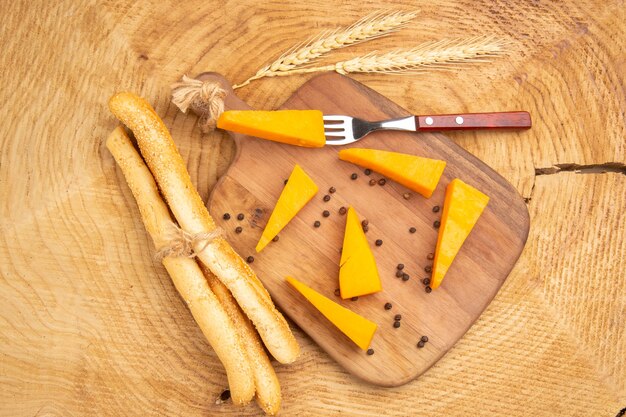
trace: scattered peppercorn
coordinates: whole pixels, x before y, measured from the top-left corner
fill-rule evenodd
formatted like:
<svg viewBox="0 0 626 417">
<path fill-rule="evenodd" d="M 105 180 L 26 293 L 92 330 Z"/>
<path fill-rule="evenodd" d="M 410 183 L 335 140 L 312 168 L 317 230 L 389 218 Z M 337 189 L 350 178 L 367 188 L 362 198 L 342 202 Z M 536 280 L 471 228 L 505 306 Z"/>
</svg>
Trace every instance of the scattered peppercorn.
<svg viewBox="0 0 626 417">
<path fill-rule="evenodd" d="M 439 228 L 441 224 L 439 220 L 435 220 L 437 221 L 434 221 L 433 226 L 436 230 L 437 229 Z"/>
<path fill-rule="evenodd" d="M 339 209 L 339 213 L 342 215 L 346 214 L 347 210 L 345 207 L 342 207 Z"/>
<path fill-rule="evenodd" d="M 254 257 L 252 256 L 248 256 L 246 260 L 248 264 L 249 263 L 255 262 L 254 261 Z"/>
<path fill-rule="evenodd" d="M 400 321 L 402 318 L 401 314 L 397 314 L 394 316 L 394 320 L 396 321 Z"/>
<path fill-rule="evenodd" d="M 369 222 L 367 219 L 365 219 L 361 222 L 362 226 L 368 226 Z"/>
<path fill-rule="evenodd" d="M 329 217 L 330 216 L 330 212 L 328 210 L 324 210 L 322 214 L 324 218 L 325 217 Z"/>
<path fill-rule="evenodd" d="M 367 350 L 367 355 L 371 355 L 370 356 L 374 354 L 374 350 L 370 348 Z"/>
<path fill-rule="evenodd" d="M 434 211 L 435 213 L 440 211 L 440 206 L 434 206 L 432 209 L 433 213 Z"/>
<path fill-rule="evenodd" d="M 235 228 L 235 232 L 238 234 L 240 234 L 243 230 L 244 229 L 240 226 L 239 226 Z"/>
<path fill-rule="evenodd" d="M 425 289 L 426 293 L 428 293 L 432 292 L 432 288 L 430 286 L 426 286 Z"/>
<path fill-rule="evenodd" d="M 255 212 L 257 215 L 261 215 L 263 212 L 264 211 L 260 208 L 256 208 L 255 211 Z"/>
<path fill-rule="evenodd" d="M 369 231 L 369 227 L 366 225 L 361 227 L 363 228 L 362 229 L 364 233 L 367 233 Z"/>
<path fill-rule="evenodd" d="M 229 389 L 225 389 L 220 395 L 220 400 L 222 401 L 226 401 L 231 398 L 231 393 Z"/>
<path fill-rule="evenodd" d="M 284 181 L 284 185 L 286 185 L 288 183 L 288 179 L 285 179 Z"/>
<path fill-rule="evenodd" d="M 382 178 L 378 180 L 378 184 L 381 186 L 384 186 L 386 183 L 386 179 Z"/>
<path fill-rule="evenodd" d="M 409 230 L 409 232 L 413 234 L 414 233 L 416 232 L 416 228 L 415 227 L 411 227 Z"/>
<path fill-rule="evenodd" d="M 419 348 L 423 348 L 425 345 L 425 343 L 424 342 L 420 340 L 417 344 L 418 349 Z"/>
<path fill-rule="evenodd" d="M 359 297 L 357 296 L 355 296 L 351 298 L 351 301 L 357 301 Z"/>
<path fill-rule="evenodd" d="M 352 173 L 350 178 L 353 180 L 356 180 L 358 177 L 359 176 L 355 173 Z"/>
<path fill-rule="evenodd" d="M 323 197 L 323 201 L 326 202 L 330 201 L 331 198 L 330 195 L 326 194 L 328 195 L 326 195 Z"/>
<path fill-rule="evenodd" d="M 428 261 L 429 260 L 433 260 L 434 259 L 434 255 L 433 253 L 429 253 L 427 256 Z"/>
<path fill-rule="evenodd" d="M 405 274 L 407 273 L 403 274 L 402 279 L 402 280 L 406 282 L 406 280 L 407 282 L 410 278 L 409 274 Z"/>
<path fill-rule="evenodd" d="M 409 194 L 411 193 L 404 193 L 403 196 L 404 199 L 407 200 L 409 199 L 411 195 Z"/>
<path fill-rule="evenodd" d="M 397 265 L 397 269 L 400 270 L 404 269 L 405 265 L 404 267 L 404 264 L 400 263 Z"/>
<path fill-rule="evenodd" d="M 397 276 L 395 277 L 401 278 L 403 276 L 403 272 L 400 270 L 398 270 L 395 275 Z"/>
<path fill-rule="evenodd" d="M 424 269 L 425 272 L 427 273 L 431 273 L 432 271 L 432 266 L 426 266 Z"/>
<path fill-rule="evenodd" d="M 375 245 L 377 246 L 381 246 L 383 243 L 384 242 L 380 239 L 378 239 L 375 241 Z"/>
<path fill-rule="evenodd" d="M 424 342 L 424 343 L 428 342 L 429 339 L 428 338 L 425 334 L 423 337 L 422 335 L 420 341 Z"/>
<path fill-rule="evenodd" d="M 321 222 L 319 221 L 315 221 L 314 223 L 314 227 L 317 228 L 319 228 L 321 226 Z"/>
<path fill-rule="evenodd" d="M 369 169 L 365 169 L 364 171 L 365 175 L 369 175 L 368 176 L 370 175 L 372 171 Z"/>
<path fill-rule="evenodd" d="M 386 304 L 385 302 L 384 309 L 386 310 L 390 310 L 392 308 L 392 304 L 388 302 Z"/>
<path fill-rule="evenodd" d="M 395 328 L 399 328 L 401 325 L 400 321 L 394 321 L 393 327 Z"/>
<path fill-rule="evenodd" d="M 430 283 L 430 278 L 424 278 L 422 281 L 424 285 L 429 285 Z"/>
<path fill-rule="evenodd" d="M 374 179 L 370 179 L 369 184 L 371 186 L 372 186 L 376 185 L 377 181 Z"/>
<path fill-rule="evenodd" d="M 340 296 L 340 290 L 338 287 L 334 292 L 335 296 Z"/>
<path fill-rule="evenodd" d="M 240 220 L 244 220 L 244 216 L 245 217 L 243 213 L 239 213 L 237 216 L 237 220 L 242 221 Z"/>
<path fill-rule="evenodd" d="M 333 186 L 331 186 L 328 191 L 330 194 L 331 192 L 331 194 L 336 192 L 336 188 Z"/>
<path fill-rule="evenodd" d="M 225 220 L 229 220 L 231 217 L 232 216 L 228 213 L 224 213 L 223 215 L 223 219 Z"/>
</svg>

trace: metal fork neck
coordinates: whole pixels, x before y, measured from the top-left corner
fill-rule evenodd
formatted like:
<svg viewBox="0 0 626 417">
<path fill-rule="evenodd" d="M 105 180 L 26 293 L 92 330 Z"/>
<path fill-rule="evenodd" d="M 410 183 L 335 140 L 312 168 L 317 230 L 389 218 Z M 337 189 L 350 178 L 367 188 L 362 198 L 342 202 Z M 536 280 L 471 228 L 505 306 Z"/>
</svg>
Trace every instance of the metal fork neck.
<svg viewBox="0 0 626 417">
<path fill-rule="evenodd" d="M 381 129 L 390 130 L 416 131 L 416 122 L 414 116 L 407 117 L 389 120 L 377 122 L 371 122 L 373 129 L 377 130 Z"/>
</svg>

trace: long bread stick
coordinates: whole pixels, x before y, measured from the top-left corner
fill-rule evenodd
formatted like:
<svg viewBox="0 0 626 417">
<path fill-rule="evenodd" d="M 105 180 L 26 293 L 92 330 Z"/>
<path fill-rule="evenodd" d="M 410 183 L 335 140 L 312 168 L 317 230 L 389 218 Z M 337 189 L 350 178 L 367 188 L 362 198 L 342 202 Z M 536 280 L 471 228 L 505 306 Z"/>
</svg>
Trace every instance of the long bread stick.
<svg viewBox="0 0 626 417">
<path fill-rule="evenodd" d="M 254 395 L 255 391 L 254 381 L 246 349 L 233 322 L 210 288 L 201 270 L 195 260 L 185 257 L 165 257 L 162 261 L 180 295 L 186 302 L 195 320 L 226 369 L 233 402 L 242 405 L 248 403 Z M 121 126 L 113 131 L 106 144 L 122 171 L 138 205 L 144 225 L 157 248 L 167 243 L 169 230 L 173 221 L 166 205 L 160 195 L 152 175 Z"/>
<path fill-rule="evenodd" d="M 186 231 L 193 234 L 212 232 L 216 226 L 190 179 L 186 166 L 174 143 L 169 131 L 149 103 L 132 93 L 123 92 L 115 95 L 109 100 L 109 108 L 118 119 L 133 131 L 139 145 L 141 152 L 169 206 L 180 226 Z M 222 237 L 214 238 L 206 247 L 202 242 L 195 245 L 199 260 L 209 268 L 231 292 L 242 309 L 255 326 L 269 352 L 281 363 L 292 363 L 299 355 L 299 347 L 284 318 L 277 310 L 256 276 L 246 263 Z"/>
</svg>

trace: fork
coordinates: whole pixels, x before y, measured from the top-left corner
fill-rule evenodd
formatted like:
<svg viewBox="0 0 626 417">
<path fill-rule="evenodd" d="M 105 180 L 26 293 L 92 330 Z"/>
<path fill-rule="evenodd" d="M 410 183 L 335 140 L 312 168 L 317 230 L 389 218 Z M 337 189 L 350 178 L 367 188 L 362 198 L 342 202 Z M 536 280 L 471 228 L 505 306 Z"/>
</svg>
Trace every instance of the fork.
<svg viewBox="0 0 626 417">
<path fill-rule="evenodd" d="M 477 113 L 417 116 L 412 116 L 381 121 L 368 121 L 344 115 L 323 115 L 326 145 L 344 145 L 354 143 L 375 130 L 423 131 L 470 130 L 478 129 L 530 128 L 532 124 L 530 114 L 525 111 Z"/>
</svg>

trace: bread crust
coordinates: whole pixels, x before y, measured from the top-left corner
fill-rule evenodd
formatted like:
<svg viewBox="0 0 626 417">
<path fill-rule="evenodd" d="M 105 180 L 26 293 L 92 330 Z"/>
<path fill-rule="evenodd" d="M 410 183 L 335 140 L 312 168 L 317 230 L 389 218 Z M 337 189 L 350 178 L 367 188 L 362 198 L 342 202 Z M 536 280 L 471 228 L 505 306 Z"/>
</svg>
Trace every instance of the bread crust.
<svg viewBox="0 0 626 417">
<path fill-rule="evenodd" d="M 244 341 L 240 337 L 240 333 L 227 312 L 211 289 L 202 271 L 194 259 L 183 257 L 166 257 L 161 260 L 180 295 L 186 303 L 199 327 L 226 369 L 233 402 L 240 405 L 249 403 L 255 394 L 255 387 L 251 364 Z M 166 244 L 173 222 L 167 206 L 160 196 L 159 191 L 150 171 L 121 126 L 111 133 L 106 144 L 123 173 L 140 210 L 142 220 L 156 247 Z"/>
<path fill-rule="evenodd" d="M 201 233 L 214 231 L 216 225 L 191 181 L 185 164 L 174 143 L 169 132 L 162 121 L 148 102 L 132 93 L 122 92 L 113 96 L 108 102 L 111 112 L 134 133 L 142 154 L 170 208 L 181 228 L 190 233 Z M 299 355 L 299 346 L 282 314 L 276 309 L 267 292 L 252 270 L 223 237 L 219 237 L 210 242 L 204 249 L 202 244 L 197 244 L 198 259 L 211 270 L 230 291 L 244 312 L 253 323 L 270 353 L 281 363 L 292 363 Z"/>
</svg>

